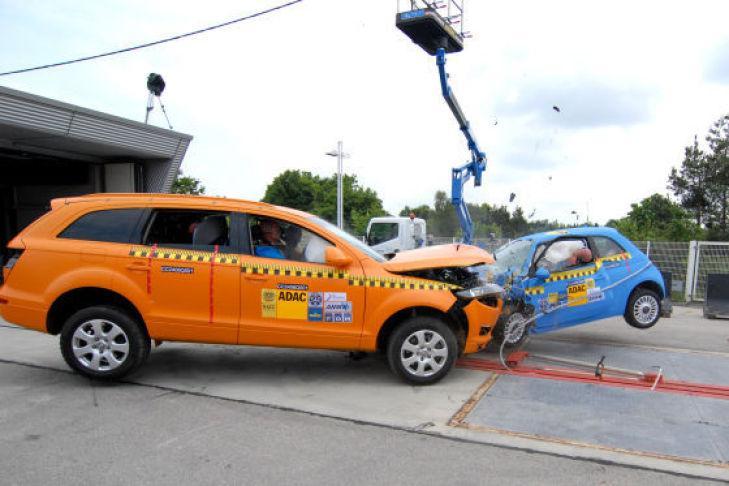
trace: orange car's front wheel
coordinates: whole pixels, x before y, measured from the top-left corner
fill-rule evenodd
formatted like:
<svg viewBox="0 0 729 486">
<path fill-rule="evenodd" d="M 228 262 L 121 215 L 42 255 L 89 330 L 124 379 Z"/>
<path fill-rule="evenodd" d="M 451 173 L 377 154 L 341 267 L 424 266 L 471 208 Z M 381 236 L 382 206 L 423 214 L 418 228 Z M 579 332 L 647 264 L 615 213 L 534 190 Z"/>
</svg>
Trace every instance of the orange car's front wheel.
<svg viewBox="0 0 729 486">
<path fill-rule="evenodd" d="M 424 316 L 410 318 L 402 323 L 391 335 L 388 345 L 388 361 L 393 372 L 411 384 L 424 385 L 435 383 L 444 377 L 451 369 L 458 353 L 458 345 L 455 335 L 449 326 L 437 318 Z"/>
</svg>

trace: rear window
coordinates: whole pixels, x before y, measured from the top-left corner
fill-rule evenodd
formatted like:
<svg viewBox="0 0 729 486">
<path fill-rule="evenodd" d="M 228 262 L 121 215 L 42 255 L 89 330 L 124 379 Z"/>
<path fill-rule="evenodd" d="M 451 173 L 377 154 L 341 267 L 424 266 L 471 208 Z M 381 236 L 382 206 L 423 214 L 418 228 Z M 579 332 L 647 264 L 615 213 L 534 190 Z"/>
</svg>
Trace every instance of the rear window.
<svg viewBox="0 0 729 486">
<path fill-rule="evenodd" d="M 143 209 L 113 209 L 93 212 L 83 215 L 57 236 L 61 238 L 104 242 L 127 243 L 132 242 L 133 236 L 143 213 Z M 139 240 L 138 235 L 134 238 L 135 242 Z"/>
<path fill-rule="evenodd" d="M 599 257 L 608 257 L 620 254 L 626 252 L 620 245 L 610 238 L 606 237 L 595 237 L 593 238 L 596 249 L 598 253 Z"/>
</svg>

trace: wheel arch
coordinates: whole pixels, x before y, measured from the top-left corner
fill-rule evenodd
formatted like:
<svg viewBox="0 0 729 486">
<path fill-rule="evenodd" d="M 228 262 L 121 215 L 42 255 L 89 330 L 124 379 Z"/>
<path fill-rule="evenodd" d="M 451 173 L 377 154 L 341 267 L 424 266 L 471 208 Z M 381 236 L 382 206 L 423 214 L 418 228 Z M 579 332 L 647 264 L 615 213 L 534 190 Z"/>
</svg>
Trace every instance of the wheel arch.
<svg viewBox="0 0 729 486">
<path fill-rule="evenodd" d="M 126 297 L 109 289 L 98 287 L 81 287 L 67 291 L 56 298 L 50 307 L 46 317 L 46 329 L 49 334 L 56 335 L 60 333 L 64 323 L 70 316 L 81 309 L 95 305 L 107 305 L 125 310 L 141 324 L 145 334 L 150 337 L 145 322 L 137 307 Z"/>
<path fill-rule="evenodd" d="M 389 317 L 381 327 L 378 333 L 376 342 L 377 350 L 382 351 L 386 349 L 389 338 L 395 329 L 403 322 L 414 317 L 434 317 L 441 320 L 452 329 L 456 337 L 460 351 L 464 348 L 466 337 L 468 334 L 468 323 L 464 316 L 459 316 L 457 311 L 444 312 L 436 308 L 424 306 L 415 306 L 399 310 Z"/>
<path fill-rule="evenodd" d="M 654 292 L 659 296 L 659 300 L 665 297 L 663 289 L 661 285 L 657 282 L 653 280 L 645 280 L 634 286 L 628 295 L 628 300 L 633 293 L 637 290 L 643 288 Z"/>
</svg>

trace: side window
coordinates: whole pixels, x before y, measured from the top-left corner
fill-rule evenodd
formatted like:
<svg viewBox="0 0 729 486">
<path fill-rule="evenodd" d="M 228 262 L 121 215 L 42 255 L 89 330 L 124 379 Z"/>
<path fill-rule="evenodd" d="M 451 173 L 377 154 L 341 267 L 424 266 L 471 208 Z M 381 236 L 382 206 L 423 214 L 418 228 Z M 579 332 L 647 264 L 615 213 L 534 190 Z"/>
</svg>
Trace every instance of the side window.
<svg viewBox="0 0 729 486">
<path fill-rule="evenodd" d="M 186 248 L 204 251 L 211 251 L 216 245 L 221 252 L 232 251 L 231 242 L 231 214 L 227 212 L 192 210 L 162 209 L 154 209 L 144 232 L 143 244 L 177 248 Z"/>
<path fill-rule="evenodd" d="M 325 263 L 325 248 L 333 244 L 310 231 L 297 225 L 276 219 L 250 215 L 249 219 L 250 237 L 252 254 L 256 256 L 314 263 Z"/>
<path fill-rule="evenodd" d="M 608 257 L 620 254 L 626 252 L 620 245 L 610 238 L 606 237 L 594 237 L 593 239 L 596 250 L 599 257 Z"/>
<path fill-rule="evenodd" d="M 593 261 L 593 255 L 586 240 L 582 238 L 571 238 L 558 240 L 551 244 L 537 261 L 536 268 L 544 268 L 552 272 L 556 272 L 575 267 L 581 266 L 589 263 Z"/>
<path fill-rule="evenodd" d="M 144 210 L 135 208 L 133 209 L 117 209 L 97 211 L 85 214 L 71 224 L 57 236 L 61 238 L 104 242 L 127 243 L 134 243 L 140 240 L 139 234 L 135 234 Z"/>
<path fill-rule="evenodd" d="M 368 245 L 374 245 L 398 238 L 399 232 L 399 223 L 372 223 L 368 237 Z"/>
</svg>

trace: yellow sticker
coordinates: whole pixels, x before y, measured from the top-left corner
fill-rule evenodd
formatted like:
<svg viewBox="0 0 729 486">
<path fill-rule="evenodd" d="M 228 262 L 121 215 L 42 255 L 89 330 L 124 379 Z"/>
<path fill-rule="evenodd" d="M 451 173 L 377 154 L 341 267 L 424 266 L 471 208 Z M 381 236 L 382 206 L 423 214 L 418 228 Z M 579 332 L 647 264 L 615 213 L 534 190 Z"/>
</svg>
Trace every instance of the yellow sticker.
<svg viewBox="0 0 729 486">
<path fill-rule="evenodd" d="M 595 280 L 591 278 L 585 280 L 585 284 L 586 284 L 588 289 L 592 289 L 595 288 Z"/>
<path fill-rule="evenodd" d="M 557 304 L 559 301 L 559 294 L 557 293 L 550 293 L 548 296 L 548 302 L 551 304 Z"/>
<path fill-rule="evenodd" d="M 277 308 L 276 304 L 277 296 L 277 291 L 270 289 L 262 289 L 261 304 L 261 311 L 262 317 L 267 318 L 275 318 Z"/>
<path fill-rule="evenodd" d="M 294 319 L 307 320 L 308 302 L 308 291 L 286 290 L 276 290 L 277 295 L 276 304 L 276 317 L 280 319 Z"/>
<path fill-rule="evenodd" d="M 583 305 L 587 303 L 587 288 L 588 288 L 586 283 L 580 283 L 568 286 L 567 290 L 568 304 L 569 307 Z"/>
</svg>

